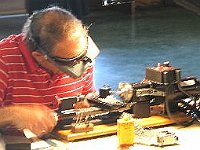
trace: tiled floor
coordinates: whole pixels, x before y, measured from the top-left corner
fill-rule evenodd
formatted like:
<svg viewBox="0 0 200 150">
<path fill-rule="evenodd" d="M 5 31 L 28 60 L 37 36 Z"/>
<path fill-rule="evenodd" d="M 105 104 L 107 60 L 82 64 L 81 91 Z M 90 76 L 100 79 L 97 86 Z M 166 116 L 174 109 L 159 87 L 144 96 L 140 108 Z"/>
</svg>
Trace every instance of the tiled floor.
<svg viewBox="0 0 200 150">
<path fill-rule="evenodd" d="M 92 13 L 89 18 L 87 18 L 83 21 L 88 25 L 92 23 L 90 30 L 90 34 L 96 42 L 101 51 L 99 56 L 96 61 L 96 85 L 98 89 L 105 84 L 109 84 L 113 89 L 117 88 L 119 82 L 125 81 L 130 82 L 138 82 L 144 78 L 145 74 L 145 68 L 164 61 L 170 61 L 171 64 L 182 69 L 182 76 L 196 76 L 200 77 L 200 72 L 199 68 L 200 64 L 199 57 L 200 59 L 200 16 L 198 16 L 193 13 L 181 8 L 161 7 L 163 8 L 159 8 L 140 10 L 136 10 L 134 15 L 129 14 L 118 11 L 108 11 L 108 10 Z M 26 16 L 14 16 L 10 17 L 6 17 L 0 18 L 0 39 L 8 35 L 21 32 L 21 28 L 25 20 Z"/>
</svg>

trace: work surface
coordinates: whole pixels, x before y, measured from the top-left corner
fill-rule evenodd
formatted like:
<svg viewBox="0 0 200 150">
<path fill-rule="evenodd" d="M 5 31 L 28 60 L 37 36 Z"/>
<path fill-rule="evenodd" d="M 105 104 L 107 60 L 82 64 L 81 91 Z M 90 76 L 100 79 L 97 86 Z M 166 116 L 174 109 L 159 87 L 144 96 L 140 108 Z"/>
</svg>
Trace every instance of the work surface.
<svg viewBox="0 0 200 150">
<path fill-rule="evenodd" d="M 135 145 L 128 148 L 119 148 L 118 145 L 118 139 L 116 135 L 108 136 L 87 140 L 74 142 L 70 142 L 67 144 L 67 148 L 71 150 L 76 150 L 83 149 L 83 148 L 87 150 L 99 149 L 112 150 L 142 150 L 140 149 L 147 150 L 153 150 L 157 149 L 168 150 L 175 150 L 194 149 L 199 149 L 200 135 L 200 125 L 198 124 L 194 124 L 190 126 L 185 128 L 180 126 L 175 125 L 162 128 L 154 129 L 155 130 L 166 130 L 174 132 L 178 137 L 179 139 L 179 141 L 177 145 L 161 147 L 144 145 L 142 144 L 133 144 Z M 148 140 L 151 140 L 147 138 L 146 141 L 148 144 Z"/>
<path fill-rule="evenodd" d="M 140 143 L 137 143 L 138 142 L 137 135 L 135 138 L 136 143 L 133 146 L 126 148 L 122 148 L 118 147 L 118 139 L 116 134 L 113 135 L 103 136 L 98 137 L 85 140 L 81 140 L 72 142 L 63 142 L 51 139 L 50 139 L 46 141 L 40 141 L 32 143 L 31 146 L 32 150 L 82 150 L 80 149 L 89 150 L 98 150 L 102 149 L 107 150 L 142 150 L 140 149 L 151 150 L 159 149 L 166 150 L 173 150 L 194 149 L 199 149 L 200 135 L 200 124 L 196 123 L 192 125 L 187 127 L 183 127 L 178 125 L 172 125 L 165 127 L 160 128 L 152 129 L 152 131 L 167 131 L 174 132 L 178 137 L 179 139 L 178 144 L 175 145 L 162 147 L 145 145 Z M 143 141 L 140 140 L 139 142 L 144 142 L 148 144 L 151 139 L 149 138 L 145 138 L 145 136 Z M 1 139 L 1 141 L 0 150 L 4 150 L 3 143 Z"/>
</svg>

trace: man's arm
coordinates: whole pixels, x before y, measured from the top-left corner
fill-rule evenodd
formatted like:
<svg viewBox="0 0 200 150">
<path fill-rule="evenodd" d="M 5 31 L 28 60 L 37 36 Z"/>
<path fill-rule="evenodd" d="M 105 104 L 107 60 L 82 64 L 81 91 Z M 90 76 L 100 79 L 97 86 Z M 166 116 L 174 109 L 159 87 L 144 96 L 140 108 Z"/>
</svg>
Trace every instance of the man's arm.
<svg viewBox="0 0 200 150">
<path fill-rule="evenodd" d="M 12 116 L 14 113 L 14 108 L 9 106 L 10 107 L 4 107 L 0 108 L 0 128 L 5 126 L 9 124 L 11 124 Z"/>
<path fill-rule="evenodd" d="M 8 125 L 12 125 L 21 130 L 28 129 L 37 135 L 40 136 L 47 133 L 52 131 L 55 126 L 57 121 L 53 111 L 47 107 L 41 104 L 18 104 L 10 106 L 0 108 L 0 127 L 4 127 Z"/>
</svg>

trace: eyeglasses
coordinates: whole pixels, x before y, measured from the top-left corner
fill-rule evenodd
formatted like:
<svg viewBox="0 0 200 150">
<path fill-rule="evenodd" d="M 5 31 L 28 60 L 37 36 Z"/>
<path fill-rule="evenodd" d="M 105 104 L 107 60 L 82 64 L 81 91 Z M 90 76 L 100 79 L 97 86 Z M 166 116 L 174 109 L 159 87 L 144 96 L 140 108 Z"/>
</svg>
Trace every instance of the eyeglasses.
<svg viewBox="0 0 200 150">
<path fill-rule="evenodd" d="M 74 66 L 75 65 L 81 61 L 85 63 L 89 62 L 90 63 L 93 61 L 88 57 L 86 55 L 88 48 L 88 35 L 87 37 L 87 45 L 85 50 L 79 55 L 73 58 L 62 58 L 57 56 L 53 56 L 46 53 L 45 54 L 47 57 L 48 55 L 48 58 L 52 60 L 56 63 L 60 65 Z"/>
<path fill-rule="evenodd" d="M 61 65 L 73 66 L 80 62 L 81 61 L 83 61 L 85 63 L 89 62 L 90 63 L 93 61 L 88 57 L 86 56 L 87 50 L 86 50 L 78 56 L 77 57 L 66 59 L 68 58 L 62 58 L 60 57 L 47 55 L 50 59 L 57 63 Z"/>
</svg>

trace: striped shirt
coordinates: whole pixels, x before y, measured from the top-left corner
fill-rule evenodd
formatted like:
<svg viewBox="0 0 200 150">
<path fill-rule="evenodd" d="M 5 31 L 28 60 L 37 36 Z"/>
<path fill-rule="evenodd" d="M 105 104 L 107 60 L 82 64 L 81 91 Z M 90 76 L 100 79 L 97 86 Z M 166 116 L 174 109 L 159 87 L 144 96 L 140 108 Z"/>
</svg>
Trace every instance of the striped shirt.
<svg viewBox="0 0 200 150">
<path fill-rule="evenodd" d="M 79 78 L 75 79 L 66 74 L 51 74 L 46 70 L 37 64 L 33 58 L 32 59 L 31 53 L 27 48 L 22 34 L 17 35 L 12 35 L 0 41 L 0 106 L 18 103 L 41 103 L 46 105 L 55 110 L 58 106 L 58 100 L 54 97 L 68 97 L 75 96 L 83 94 L 84 95 L 95 91 L 93 79 L 93 75 L 94 67 L 92 66 Z"/>
</svg>

